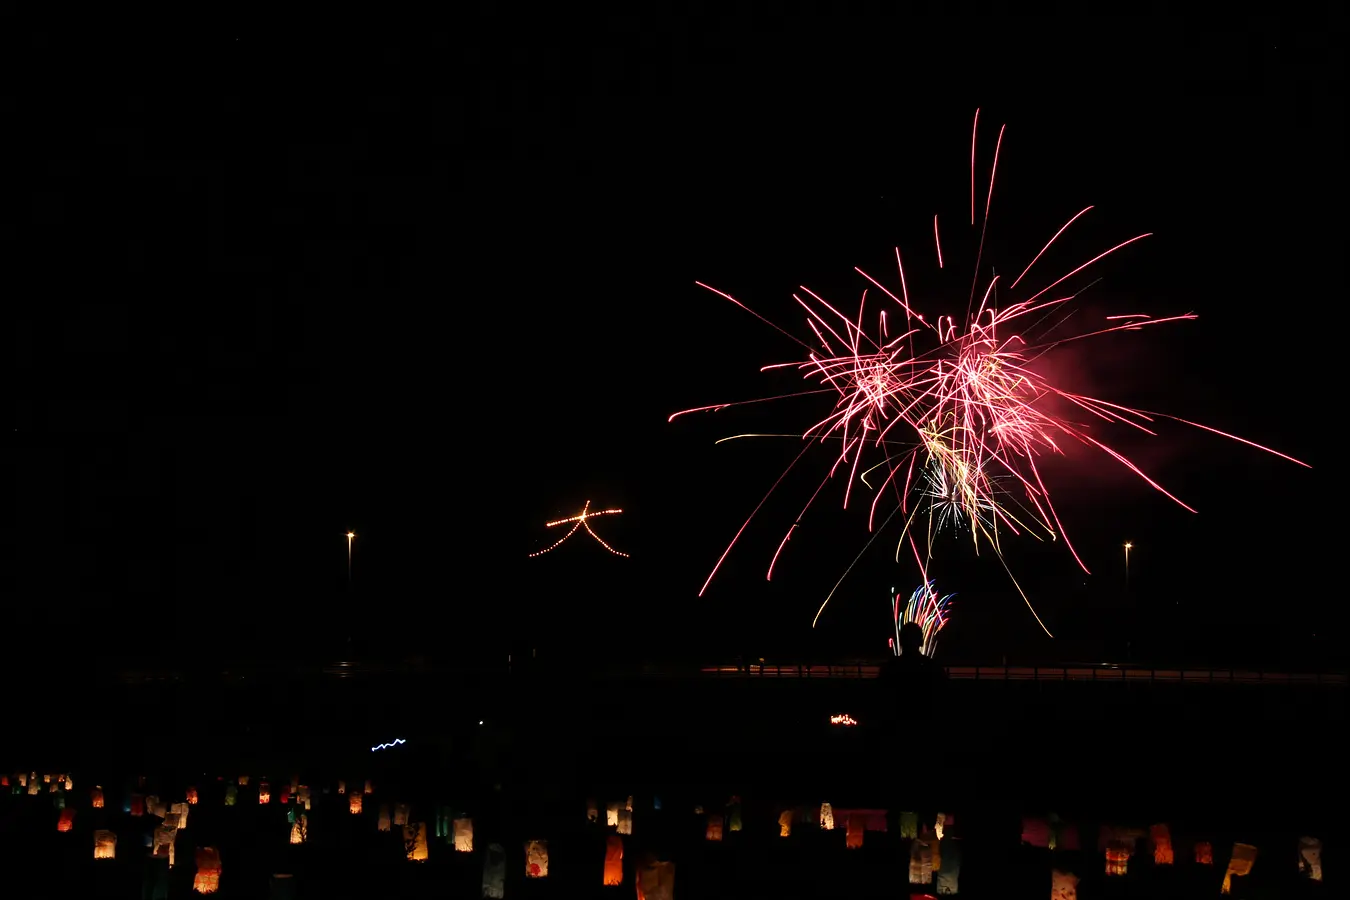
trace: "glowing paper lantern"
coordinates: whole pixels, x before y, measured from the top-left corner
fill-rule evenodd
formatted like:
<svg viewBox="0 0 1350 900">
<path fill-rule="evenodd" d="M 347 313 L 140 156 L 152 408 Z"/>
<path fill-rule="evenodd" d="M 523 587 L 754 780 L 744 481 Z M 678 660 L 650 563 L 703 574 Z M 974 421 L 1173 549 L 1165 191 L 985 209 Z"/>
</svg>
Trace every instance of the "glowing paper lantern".
<svg viewBox="0 0 1350 900">
<path fill-rule="evenodd" d="M 925 841 L 916 839 L 911 843 L 909 873 L 909 883 L 914 884 L 927 884 L 933 880 L 933 856 L 931 846 Z"/>
<path fill-rule="evenodd" d="M 131 794 L 129 801 L 129 814 L 134 817 L 142 817 L 145 813 L 146 807 L 145 798 L 137 794 Z"/>
<path fill-rule="evenodd" d="M 101 787 L 96 787 L 91 790 L 91 808 L 98 809 L 104 808 L 105 804 L 105 799 Z"/>
<path fill-rule="evenodd" d="M 58 819 L 57 828 L 58 832 L 69 832 L 73 830 L 73 826 L 75 811 L 73 808 L 62 810 Z"/>
<path fill-rule="evenodd" d="M 1050 823 L 1045 819 L 1037 817 L 1023 817 L 1022 825 L 1021 842 L 1033 847 L 1043 848 L 1052 847 L 1052 833 Z"/>
<path fill-rule="evenodd" d="M 899 818 L 900 835 L 902 839 L 916 839 L 918 836 L 918 826 L 919 822 L 917 813 L 913 812 L 901 812 Z"/>
<path fill-rule="evenodd" d="M 674 861 L 658 861 L 648 857 L 636 870 L 635 875 L 637 900 L 674 900 L 675 866 Z"/>
<path fill-rule="evenodd" d="M 203 847 L 196 850 L 195 857 L 197 870 L 193 882 L 193 891 L 204 894 L 214 893 L 219 890 L 219 884 L 222 871 L 222 865 L 218 851 L 211 847 Z"/>
<path fill-rule="evenodd" d="M 618 814 L 620 809 L 620 805 L 617 801 L 607 802 L 606 813 L 606 825 L 609 827 L 617 827 L 618 823 Z"/>
<path fill-rule="evenodd" d="M 525 865 L 527 878 L 543 878 L 548 876 L 548 850 L 546 841 L 528 841 L 525 845 L 525 854 L 526 860 Z"/>
<path fill-rule="evenodd" d="M 741 803 L 739 797 L 733 797 L 728 805 L 729 821 L 729 827 L 731 832 L 738 832 L 742 831 L 743 827 L 741 808 Z"/>
<path fill-rule="evenodd" d="M 1123 876 L 1127 874 L 1128 862 L 1133 848 L 1123 842 L 1113 840 L 1108 845 L 1105 851 L 1105 874 L 1109 876 Z"/>
<path fill-rule="evenodd" d="M 238 786 L 247 786 L 249 782 L 249 775 L 240 775 L 237 780 Z"/>
<path fill-rule="evenodd" d="M 175 863 L 175 849 L 177 830 L 174 825 L 166 823 L 155 828 L 152 837 L 152 849 L 151 856 L 166 858 L 171 869 Z"/>
<path fill-rule="evenodd" d="M 607 839 L 603 877 L 603 886 L 618 886 L 623 884 L 623 860 L 624 850 L 622 838 L 617 835 L 610 835 Z"/>
<path fill-rule="evenodd" d="M 587 798 L 586 816 L 588 821 L 594 823 L 598 822 L 598 805 L 594 798 Z"/>
<path fill-rule="evenodd" d="M 31 780 L 28 784 L 27 791 L 28 795 L 35 796 L 40 793 L 40 785 L 36 780 Z"/>
<path fill-rule="evenodd" d="M 71 777 L 67 775 L 64 780 L 64 790 L 69 791 L 73 790 L 73 781 Z"/>
<path fill-rule="evenodd" d="M 1195 844 L 1194 849 L 1195 863 L 1205 865 L 1213 865 L 1213 851 L 1211 843 L 1202 841 Z"/>
<path fill-rule="evenodd" d="M 436 810 L 435 835 L 439 839 L 447 839 L 451 837 L 451 813 L 448 807 L 442 806 L 438 806 Z"/>
<path fill-rule="evenodd" d="M 100 829 L 93 832 L 94 847 L 94 860 L 115 859 L 117 838 L 113 831 Z"/>
<path fill-rule="evenodd" d="M 724 816 L 720 813 L 708 813 L 705 837 L 709 841 L 720 842 L 723 838 Z"/>
<path fill-rule="evenodd" d="M 471 818 L 460 818 L 453 821 L 453 831 L 454 849 L 458 852 L 473 852 L 473 823 Z"/>
<path fill-rule="evenodd" d="M 484 869 L 482 889 L 482 897 L 486 900 L 504 900 L 505 894 L 504 888 L 506 875 L 506 854 L 502 845 L 494 843 L 488 846 L 484 859 Z"/>
<path fill-rule="evenodd" d="M 624 808 L 629 812 L 633 811 L 634 805 L 634 799 L 632 795 L 628 795 Z"/>
<path fill-rule="evenodd" d="M 935 853 L 935 857 L 938 861 L 935 866 L 936 872 L 935 878 L 937 893 L 941 895 L 953 895 L 959 893 L 959 879 L 961 859 L 960 841 L 953 838 L 948 837 L 938 841 L 938 849 L 941 853 Z"/>
<path fill-rule="evenodd" d="M 1257 848 L 1252 845 L 1235 842 L 1231 857 L 1226 870 L 1221 888 L 1221 893 L 1226 894 L 1231 893 L 1231 880 L 1234 875 L 1245 877 L 1250 874 L 1257 855 Z"/>
<path fill-rule="evenodd" d="M 621 835 L 632 835 L 632 811 L 628 809 L 619 810 L 619 821 L 617 827 L 617 833 Z"/>
<path fill-rule="evenodd" d="M 393 825 L 404 826 L 409 825 L 410 811 L 408 804 L 395 804 L 393 811 Z"/>
<path fill-rule="evenodd" d="M 296 815 L 291 827 L 290 838 L 290 843 L 294 845 L 306 843 L 307 839 L 308 820 L 304 813 Z"/>
<path fill-rule="evenodd" d="M 151 815 L 156 817 L 163 818 L 168 812 L 168 806 L 156 795 L 151 795 L 145 798 L 145 810 Z"/>
<path fill-rule="evenodd" d="M 287 786 L 283 785 L 279 793 L 278 802 L 284 805 L 289 803 L 291 796 L 291 789 Z"/>
<path fill-rule="evenodd" d="M 345 780 L 339 780 L 337 784 L 338 784 L 337 791 L 340 794 L 346 794 L 346 785 Z"/>
<path fill-rule="evenodd" d="M 1154 860 L 1154 865 L 1170 865 L 1174 863 L 1174 852 L 1169 829 L 1166 824 L 1157 824 L 1150 827 L 1150 839 L 1153 846 Z"/>
<path fill-rule="evenodd" d="M 368 779 L 364 781 L 363 793 L 368 795 L 373 793 L 373 785 L 371 780 Z"/>
<path fill-rule="evenodd" d="M 188 815 L 188 804 L 184 803 L 175 803 L 170 805 L 169 814 L 177 817 L 177 826 L 180 830 L 186 828 Z"/>
<path fill-rule="evenodd" d="M 835 826 L 833 811 L 832 806 L 828 803 L 822 803 L 820 810 L 820 827 L 824 830 L 833 830 Z"/>
<path fill-rule="evenodd" d="M 362 799 L 363 795 L 354 793 L 349 796 L 349 812 L 353 815 L 358 815 L 362 813 Z"/>
<path fill-rule="evenodd" d="M 196 805 L 199 801 L 199 795 L 196 787 L 188 787 L 186 791 L 186 802 L 191 805 Z"/>
<path fill-rule="evenodd" d="M 387 832 L 391 830 L 391 818 L 389 804 L 380 804 L 378 811 L 377 829 L 382 832 Z"/>
<path fill-rule="evenodd" d="M 780 837 L 789 837 L 791 833 L 791 827 L 794 816 L 794 811 L 790 809 L 781 812 L 778 818 L 780 830 Z"/>
<path fill-rule="evenodd" d="M 864 820 L 858 816 L 849 816 L 846 820 L 846 848 L 853 849 L 859 849 L 863 846 L 864 836 Z"/>
<path fill-rule="evenodd" d="M 1051 900 L 1077 900 L 1077 886 L 1080 880 L 1075 874 L 1054 869 L 1052 873 Z"/>
<path fill-rule="evenodd" d="M 266 782 L 261 782 L 259 786 L 259 792 L 258 796 L 259 804 L 267 804 L 271 801 L 270 785 Z"/>
<path fill-rule="evenodd" d="M 301 785 L 298 791 L 299 802 L 301 803 L 306 811 L 311 810 L 311 804 L 312 796 L 311 789 L 307 786 Z"/>
<path fill-rule="evenodd" d="M 1313 881 L 1322 881 L 1322 869 L 1320 857 L 1321 851 L 1321 842 L 1317 839 L 1305 836 L 1299 839 L 1299 871 L 1301 876 Z"/>
<path fill-rule="evenodd" d="M 403 838 L 408 861 L 423 862 L 428 859 L 428 843 L 426 822 L 404 824 L 403 829 Z"/>
<path fill-rule="evenodd" d="M 225 805 L 231 807 L 237 805 L 237 787 L 232 784 L 231 785 L 227 785 L 225 793 Z"/>
</svg>

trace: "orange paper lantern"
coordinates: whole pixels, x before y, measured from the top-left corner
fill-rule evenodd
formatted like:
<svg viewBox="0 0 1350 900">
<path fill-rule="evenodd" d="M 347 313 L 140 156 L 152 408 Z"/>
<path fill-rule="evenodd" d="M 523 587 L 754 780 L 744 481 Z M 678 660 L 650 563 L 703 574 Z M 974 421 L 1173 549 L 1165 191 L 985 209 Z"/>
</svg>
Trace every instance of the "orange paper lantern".
<svg viewBox="0 0 1350 900">
<path fill-rule="evenodd" d="M 530 841 L 525 844 L 526 868 L 526 877 L 531 878 L 543 878 L 548 876 L 548 847 L 546 841 Z"/>
<path fill-rule="evenodd" d="M 403 826 L 403 836 L 407 859 L 411 861 L 423 862 L 428 859 L 428 843 L 426 822 L 410 823 Z"/>
<path fill-rule="evenodd" d="M 846 821 L 846 848 L 853 849 L 858 849 L 863 846 L 864 836 L 864 820 L 859 816 L 849 816 Z"/>
<path fill-rule="evenodd" d="M 352 815 L 357 815 L 362 813 L 362 799 L 363 795 L 354 793 L 349 796 L 349 810 Z"/>
<path fill-rule="evenodd" d="M 1213 848 L 1210 842 L 1201 841 L 1196 843 L 1194 847 L 1195 863 L 1205 865 L 1213 865 Z"/>
<path fill-rule="evenodd" d="M 198 790 L 194 787 L 188 787 L 186 793 L 186 800 L 189 805 L 196 805 L 198 802 Z"/>
<path fill-rule="evenodd" d="M 1231 891 L 1231 879 L 1235 875 L 1244 877 L 1250 875 L 1257 855 L 1257 848 L 1252 845 L 1235 842 L 1232 853 L 1221 887 L 1221 893 L 1228 895 Z"/>
<path fill-rule="evenodd" d="M 69 832 L 73 830 L 73 823 L 75 812 L 74 808 L 64 808 L 60 813 L 56 829 L 60 832 Z"/>
<path fill-rule="evenodd" d="M 1157 824 L 1150 827 L 1150 838 L 1154 848 L 1154 865 L 1170 865 L 1174 863 L 1174 854 L 1168 826 L 1164 824 Z"/>
<path fill-rule="evenodd" d="M 115 859 L 116 843 L 117 839 L 115 833 L 109 830 L 96 830 L 93 835 L 94 841 L 94 860 Z"/>
<path fill-rule="evenodd" d="M 219 853 L 215 848 L 209 847 L 197 848 L 195 856 L 197 869 L 193 883 L 193 891 L 204 894 L 218 892 L 222 866 Z"/>
<path fill-rule="evenodd" d="M 98 809 L 104 808 L 105 804 L 104 794 L 100 787 L 96 787 L 91 790 L 91 808 Z"/>
<path fill-rule="evenodd" d="M 722 813 L 713 813 L 708 815 L 705 836 L 708 841 L 720 842 L 723 838 L 723 831 L 724 819 Z"/>
<path fill-rule="evenodd" d="M 610 835 L 607 839 L 603 877 L 603 886 L 618 886 L 623 884 L 623 860 L 624 850 L 622 838 L 617 835 Z"/>
<path fill-rule="evenodd" d="M 259 786 L 259 792 L 258 796 L 260 804 L 268 804 L 271 798 L 270 787 L 267 782 L 261 782 Z"/>
</svg>

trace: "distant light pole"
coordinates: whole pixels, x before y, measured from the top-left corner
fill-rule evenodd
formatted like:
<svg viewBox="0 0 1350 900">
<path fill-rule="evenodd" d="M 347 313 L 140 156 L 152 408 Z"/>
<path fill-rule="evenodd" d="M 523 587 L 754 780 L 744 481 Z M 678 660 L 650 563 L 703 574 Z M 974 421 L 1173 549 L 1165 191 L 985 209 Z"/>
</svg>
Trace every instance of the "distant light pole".
<svg viewBox="0 0 1350 900">
<path fill-rule="evenodd" d="M 352 554 L 353 540 L 356 535 L 350 531 L 346 533 L 348 548 L 348 576 L 349 586 L 351 585 L 352 579 Z"/>
<path fill-rule="evenodd" d="M 1132 548 L 1132 542 L 1126 541 L 1123 546 L 1124 547 L 1125 565 L 1125 579 L 1126 585 L 1128 588 L 1129 578 L 1129 555 Z"/>
</svg>

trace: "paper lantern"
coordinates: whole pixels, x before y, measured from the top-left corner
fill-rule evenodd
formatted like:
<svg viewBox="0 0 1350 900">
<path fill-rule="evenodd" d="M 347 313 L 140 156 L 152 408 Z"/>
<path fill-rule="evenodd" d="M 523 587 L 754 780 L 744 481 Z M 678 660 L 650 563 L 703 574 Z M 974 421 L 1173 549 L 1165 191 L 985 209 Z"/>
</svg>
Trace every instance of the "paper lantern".
<svg viewBox="0 0 1350 900">
<path fill-rule="evenodd" d="M 619 819 L 617 827 L 617 833 L 621 835 L 632 835 L 632 820 L 633 814 L 631 810 L 627 809 L 623 809 L 619 811 Z"/>
<path fill-rule="evenodd" d="M 506 862 L 506 855 L 503 845 L 493 843 L 488 846 L 484 859 L 484 870 L 482 888 L 482 897 L 486 900 L 504 900 L 505 894 Z"/>
<path fill-rule="evenodd" d="M 548 854 L 547 841 L 526 841 L 525 848 L 525 854 L 526 860 L 525 865 L 527 878 L 542 878 L 548 876 Z"/>
<path fill-rule="evenodd" d="M 0 775 L 0 787 L 10 787 L 10 779 L 8 775 Z"/>
<path fill-rule="evenodd" d="M 163 818 L 168 812 L 168 806 L 156 795 L 151 795 L 145 798 L 145 806 L 146 812 L 155 817 Z"/>
<path fill-rule="evenodd" d="M 603 886 L 618 886 L 623 884 L 623 860 L 624 850 L 622 838 L 617 835 L 609 835 L 607 841 L 603 874 Z"/>
<path fill-rule="evenodd" d="M 1132 852 L 1133 848 L 1124 842 L 1113 840 L 1108 845 L 1105 851 L 1105 874 L 1109 876 L 1123 876 L 1127 874 L 1128 862 Z"/>
<path fill-rule="evenodd" d="M 781 812 L 778 818 L 780 830 L 780 837 L 790 837 L 792 821 L 794 816 L 794 811 L 790 809 Z"/>
<path fill-rule="evenodd" d="M 620 805 L 617 801 L 612 801 L 607 803 L 606 812 L 606 823 L 607 827 L 617 827 L 618 823 L 618 816 Z"/>
<path fill-rule="evenodd" d="M 927 884 L 933 880 L 933 856 L 931 846 L 925 841 L 916 839 L 911 843 L 909 870 L 909 883 L 914 884 Z"/>
<path fill-rule="evenodd" d="M 403 839 L 408 861 L 423 862 L 428 859 L 428 846 L 427 827 L 424 822 L 410 823 L 403 826 Z"/>
<path fill-rule="evenodd" d="M 393 811 L 393 825 L 404 826 L 409 825 L 410 811 L 410 807 L 406 804 L 395 804 Z"/>
<path fill-rule="evenodd" d="M 140 817 L 145 814 L 146 806 L 145 799 L 141 796 L 137 794 L 131 794 L 129 802 L 129 814 L 134 817 Z"/>
<path fill-rule="evenodd" d="M 31 780 L 28 785 L 27 792 L 29 796 L 37 796 L 40 792 L 40 783 L 34 780 Z"/>
<path fill-rule="evenodd" d="M 165 823 L 155 828 L 151 836 L 152 846 L 151 855 L 155 857 L 167 858 L 169 867 L 172 868 L 175 863 L 175 854 L 177 830 L 175 824 Z"/>
<path fill-rule="evenodd" d="M 177 826 L 180 830 L 186 828 L 188 817 L 189 804 L 183 803 L 175 803 L 170 806 L 169 813 L 177 817 Z"/>
<path fill-rule="evenodd" d="M 959 893 L 959 879 L 961 860 L 960 841 L 951 837 L 947 837 L 937 842 L 935 850 L 935 881 L 938 895 L 954 895 Z"/>
<path fill-rule="evenodd" d="M 1053 870 L 1052 875 L 1051 900 L 1077 900 L 1077 886 L 1079 882 L 1079 877 L 1072 873 Z"/>
<path fill-rule="evenodd" d="M 362 813 L 362 799 L 363 795 L 354 793 L 349 796 L 349 812 L 353 815 L 358 815 Z"/>
<path fill-rule="evenodd" d="M 373 793 L 373 785 L 371 780 L 368 779 L 364 781 L 363 793 L 368 795 Z"/>
<path fill-rule="evenodd" d="M 307 812 L 311 809 L 311 802 L 312 796 L 311 789 L 307 786 L 301 785 L 298 790 L 299 801 L 304 807 Z"/>
<path fill-rule="evenodd" d="M 275 873 L 270 876 L 269 883 L 269 900 L 295 900 L 296 894 L 295 877 L 290 873 Z"/>
<path fill-rule="evenodd" d="M 42 779 L 43 783 L 51 783 L 53 777 L 49 774 L 43 774 Z"/>
<path fill-rule="evenodd" d="M 598 805 L 595 799 L 589 797 L 586 802 L 586 817 L 589 822 L 598 823 Z"/>
<path fill-rule="evenodd" d="M 240 775 L 237 780 L 237 784 L 240 786 L 247 786 L 249 782 L 249 775 Z"/>
<path fill-rule="evenodd" d="M 237 802 L 237 787 L 232 784 L 226 787 L 225 796 L 225 806 L 235 806 Z"/>
<path fill-rule="evenodd" d="M 63 810 L 66 806 L 64 793 L 57 793 L 53 799 L 53 805 L 58 810 Z"/>
<path fill-rule="evenodd" d="M 57 828 L 58 832 L 69 832 L 73 830 L 73 826 L 75 810 L 73 808 L 62 810 L 58 819 Z"/>
<path fill-rule="evenodd" d="M 457 818 L 453 822 L 453 833 L 454 849 L 458 852 L 468 853 L 473 851 L 473 823 L 472 818 Z"/>
<path fill-rule="evenodd" d="M 1213 851 L 1211 842 L 1200 841 L 1195 844 L 1194 849 L 1195 863 L 1205 865 L 1213 865 Z"/>
<path fill-rule="evenodd" d="M 218 851 L 211 847 L 197 848 L 195 855 L 197 871 L 194 877 L 193 886 L 193 891 L 204 894 L 213 893 L 219 891 L 219 884 L 222 871 L 222 865 Z"/>
<path fill-rule="evenodd" d="M 733 832 L 740 832 L 743 828 L 741 809 L 741 803 L 739 797 L 733 796 L 728 804 L 729 829 Z"/>
<path fill-rule="evenodd" d="M 94 860 L 115 859 L 117 837 L 113 831 L 100 829 L 93 832 L 94 847 Z"/>
<path fill-rule="evenodd" d="M 64 788 L 67 792 L 73 790 L 73 781 L 71 777 L 67 775 L 64 780 Z"/>
<path fill-rule="evenodd" d="M 1320 856 L 1321 852 L 1321 840 L 1306 836 L 1299 839 L 1299 868 L 1300 876 L 1313 881 L 1322 881 L 1322 869 Z"/>
<path fill-rule="evenodd" d="M 1221 893 L 1226 894 L 1231 893 L 1231 879 L 1235 875 L 1244 877 L 1250 875 L 1254 863 L 1257 856 L 1257 848 L 1252 845 L 1235 842 L 1231 857 L 1226 870 L 1221 888 Z"/>
<path fill-rule="evenodd" d="M 266 782 L 261 782 L 259 785 L 259 789 L 258 798 L 259 804 L 267 804 L 271 801 L 270 785 Z"/>
<path fill-rule="evenodd" d="M 291 789 L 287 786 L 283 786 L 280 790 L 278 799 L 279 803 L 284 805 L 289 803 L 291 798 Z"/>
<path fill-rule="evenodd" d="M 196 787 L 188 787 L 186 791 L 186 802 L 191 805 L 196 805 L 199 801 L 199 795 Z"/>
<path fill-rule="evenodd" d="M 346 785 L 345 780 L 339 780 L 337 784 L 337 792 L 340 794 L 346 794 Z"/>
<path fill-rule="evenodd" d="M 306 815 L 302 813 L 296 815 L 291 827 L 290 838 L 290 843 L 294 845 L 306 843 L 307 839 L 308 823 Z"/>
<path fill-rule="evenodd" d="M 1021 842 L 1030 846 L 1040 848 L 1052 848 L 1052 833 L 1050 824 L 1045 818 L 1023 816 L 1022 825 Z"/>
<path fill-rule="evenodd" d="M 105 807 L 105 799 L 101 787 L 96 787 L 91 790 L 91 808 L 97 809 L 101 809 Z"/>
<path fill-rule="evenodd" d="M 377 829 L 382 832 L 387 832 L 391 830 L 391 818 L 389 804 L 380 804 L 378 811 Z"/>
<path fill-rule="evenodd" d="M 1156 824 L 1150 827 L 1150 839 L 1153 846 L 1154 865 L 1170 865 L 1174 863 L 1174 854 L 1169 827 L 1165 824 Z"/>
<path fill-rule="evenodd" d="M 864 819 L 860 816 L 850 816 L 846 818 L 845 826 L 846 836 L 846 848 L 853 849 L 859 849 L 863 846 L 864 836 Z"/>
<path fill-rule="evenodd" d="M 442 806 L 438 806 L 436 812 L 435 836 L 439 839 L 447 839 L 452 836 L 451 827 L 451 813 L 448 807 Z"/>
<path fill-rule="evenodd" d="M 720 842 L 723 838 L 724 816 L 720 813 L 713 813 L 708 815 L 707 820 L 705 836 L 708 841 Z"/>
<path fill-rule="evenodd" d="M 833 811 L 830 803 L 823 803 L 820 808 L 820 827 L 824 830 L 833 830 L 835 826 Z"/>
<path fill-rule="evenodd" d="M 675 863 L 671 861 L 659 861 L 649 858 L 637 867 L 635 874 L 637 900 L 674 900 L 675 872 Z"/>
<path fill-rule="evenodd" d="M 628 795 L 624 808 L 629 811 L 633 811 L 634 805 L 634 799 L 632 795 Z"/>
<path fill-rule="evenodd" d="M 918 835 L 919 818 L 917 813 L 913 812 L 901 812 L 899 815 L 899 821 L 900 835 L 902 839 L 916 839 Z"/>
</svg>

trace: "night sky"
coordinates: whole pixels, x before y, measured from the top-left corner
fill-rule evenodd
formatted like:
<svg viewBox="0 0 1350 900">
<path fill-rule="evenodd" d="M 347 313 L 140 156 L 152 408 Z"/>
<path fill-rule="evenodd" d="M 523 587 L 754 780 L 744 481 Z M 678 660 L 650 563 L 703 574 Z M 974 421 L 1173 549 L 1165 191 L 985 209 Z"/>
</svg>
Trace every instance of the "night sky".
<svg viewBox="0 0 1350 900">
<path fill-rule="evenodd" d="M 693 15 L 679 18 L 472 24 L 445 34 L 305 40 L 240 26 L 168 45 L 85 46 L 52 32 L 18 39 L 24 74 L 4 102 L 27 163 L 9 171 L 7 239 L 16 354 L 14 580 L 7 616 L 78 659 L 167 663 L 183 657 L 333 658 L 351 634 L 360 653 L 491 660 L 530 647 L 573 660 L 751 655 L 788 660 L 885 653 L 890 587 L 915 588 L 918 573 L 884 536 L 854 570 L 813 633 L 812 613 L 867 540 L 865 504 L 842 512 L 843 479 L 824 490 L 766 583 L 768 559 L 834 457 L 814 451 L 769 500 L 703 599 L 696 592 L 727 542 L 800 447 L 791 439 L 712 443 L 740 432 L 798 432 L 826 414 L 830 400 L 811 397 L 666 421 L 678 409 L 796 391 L 796 376 L 758 368 L 796 359 L 794 344 L 694 281 L 727 290 L 788 331 L 809 336 L 790 293 L 802 284 L 854 311 L 866 271 L 895 287 L 894 247 L 906 255 L 910 291 L 929 313 L 962 313 L 979 236 L 968 227 L 970 119 L 978 106 L 981 203 L 998 126 L 1007 122 L 981 270 L 1015 275 L 1073 212 L 1095 205 L 1036 267 L 1043 284 L 1124 238 L 1155 232 L 1065 285 L 1086 286 L 1070 325 L 1115 313 L 1199 314 L 1199 320 L 1082 343 L 1045 358 L 1056 377 L 1104 399 L 1195 419 L 1306 459 L 1312 472 L 1212 435 L 1164 422 L 1156 439 L 1112 429 L 1109 441 L 1200 512 L 1190 515 L 1102 455 L 1074 445 L 1044 468 L 1066 528 L 1094 575 L 1084 576 L 1061 543 L 1010 542 L 1005 556 L 1059 640 L 1044 639 L 995 559 L 952 539 L 931 570 L 958 603 L 943 645 L 952 658 L 1228 660 L 1305 667 L 1341 648 L 1335 422 L 1326 412 L 1341 297 L 1344 91 L 1329 22 L 1294 33 L 1248 22 L 987 23 Z M 623 560 L 583 536 L 536 560 L 525 556 L 551 540 L 544 521 L 576 512 L 585 500 L 626 510 L 595 525 Z M 944 271 L 934 267 L 932 215 L 944 222 Z M 346 530 L 356 531 L 353 586 L 346 584 Z M 1121 547 L 1134 542 L 1128 592 Z"/>
</svg>

